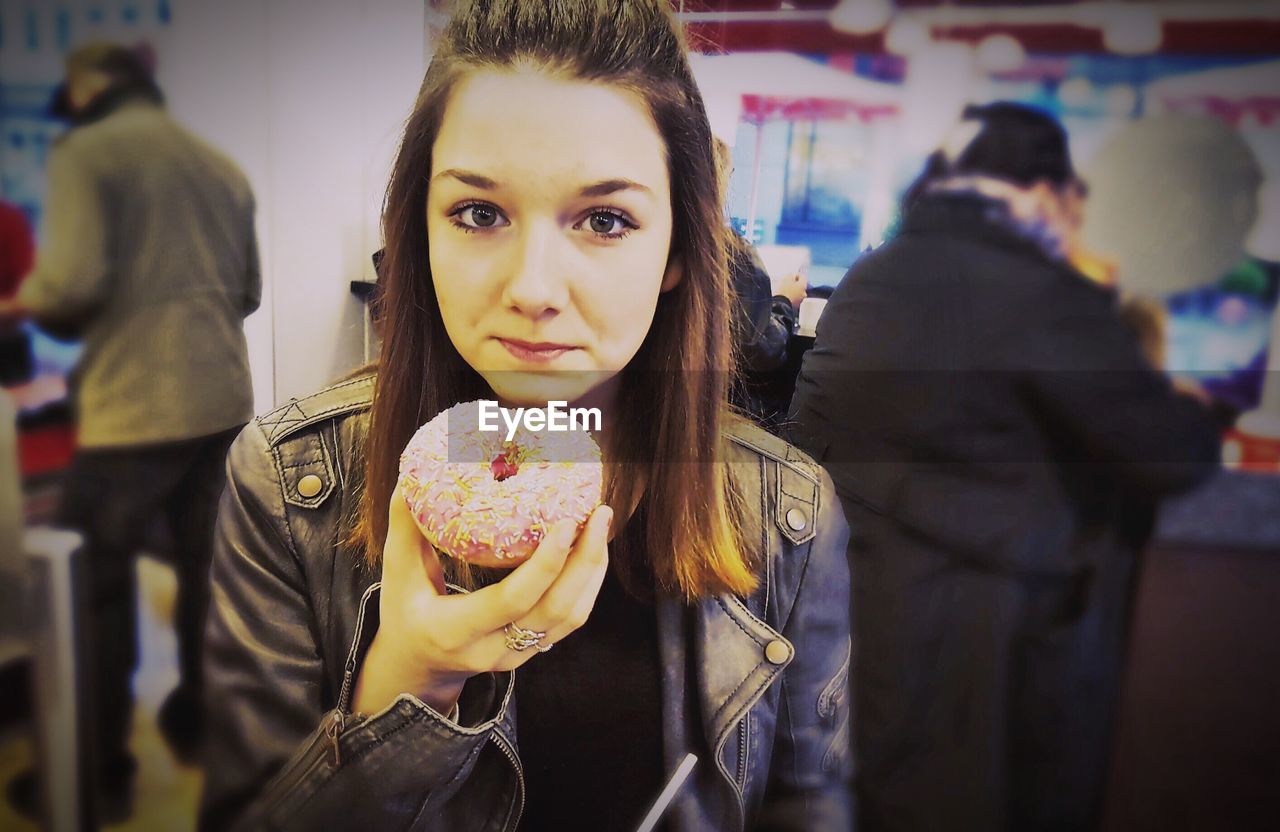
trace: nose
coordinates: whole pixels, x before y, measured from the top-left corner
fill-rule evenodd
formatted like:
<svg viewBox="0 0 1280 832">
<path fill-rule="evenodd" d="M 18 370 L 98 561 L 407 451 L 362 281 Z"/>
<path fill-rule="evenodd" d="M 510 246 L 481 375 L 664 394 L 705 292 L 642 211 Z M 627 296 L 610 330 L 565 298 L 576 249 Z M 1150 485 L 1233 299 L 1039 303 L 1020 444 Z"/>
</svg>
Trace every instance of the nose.
<svg viewBox="0 0 1280 832">
<path fill-rule="evenodd" d="M 560 242 L 558 229 L 550 224 L 527 223 L 513 244 L 510 251 L 506 282 L 503 291 L 503 303 L 510 309 L 535 321 L 558 314 L 566 302 L 566 287 L 563 274 L 563 266 L 558 255 Z"/>
</svg>

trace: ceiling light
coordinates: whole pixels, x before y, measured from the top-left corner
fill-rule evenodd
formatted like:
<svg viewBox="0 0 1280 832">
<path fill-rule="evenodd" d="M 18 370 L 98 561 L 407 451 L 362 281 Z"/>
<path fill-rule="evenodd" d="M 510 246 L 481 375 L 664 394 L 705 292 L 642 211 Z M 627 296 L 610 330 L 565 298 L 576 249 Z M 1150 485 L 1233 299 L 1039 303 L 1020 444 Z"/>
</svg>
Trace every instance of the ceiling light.
<svg viewBox="0 0 1280 832">
<path fill-rule="evenodd" d="M 876 32 L 884 28 L 891 18 L 893 9 L 890 0 L 841 0 L 832 11 L 829 18 L 831 26 L 838 31 L 856 34 L 868 34 Z"/>
<path fill-rule="evenodd" d="M 1161 20 L 1152 9 L 1134 8 L 1130 9 L 1111 7 L 1106 9 L 1103 28 L 1104 45 L 1112 52 L 1123 55 L 1137 55 L 1148 54 L 1158 51 L 1163 39 L 1163 25 Z"/>
<path fill-rule="evenodd" d="M 977 47 L 977 58 L 979 65 L 985 70 L 992 73 L 1011 72 L 1020 68 L 1025 61 L 1026 53 L 1021 43 L 1009 34 L 993 34 L 984 38 Z"/>
<path fill-rule="evenodd" d="M 904 16 L 898 16 L 889 27 L 886 33 L 886 40 L 885 45 L 887 50 L 898 55 L 909 56 L 920 51 L 928 46 L 931 41 L 931 32 L 924 24 L 914 17 Z"/>
</svg>

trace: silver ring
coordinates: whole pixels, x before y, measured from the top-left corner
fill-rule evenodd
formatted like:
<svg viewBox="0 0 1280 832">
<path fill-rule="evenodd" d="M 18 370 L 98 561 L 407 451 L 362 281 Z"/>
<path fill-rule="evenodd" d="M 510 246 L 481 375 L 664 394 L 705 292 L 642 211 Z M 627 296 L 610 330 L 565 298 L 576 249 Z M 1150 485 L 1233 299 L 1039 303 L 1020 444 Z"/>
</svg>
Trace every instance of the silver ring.
<svg viewBox="0 0 1280 832">
<path fill-rule="evenodd" d="M 531 648 L 537 648 L 541 653 L 549 650 L 551 645 L 542 645 L 542 639 L 546 638 L 546 633 L 533 630 L 522 627 L 513 621 L 504 626 L 505 643 L 508 648 L 518 652 L 522 652 Z"/>
</svg>

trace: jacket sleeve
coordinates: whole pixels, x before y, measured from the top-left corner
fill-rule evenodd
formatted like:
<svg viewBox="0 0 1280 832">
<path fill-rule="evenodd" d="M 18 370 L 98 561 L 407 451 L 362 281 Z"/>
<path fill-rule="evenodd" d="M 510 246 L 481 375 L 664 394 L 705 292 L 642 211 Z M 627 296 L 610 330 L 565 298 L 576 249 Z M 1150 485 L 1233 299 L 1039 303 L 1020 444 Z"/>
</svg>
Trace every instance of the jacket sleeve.
<svg viewBox="0 0 1280 832">
<path fill-rule="evenodd" d="M 79 325 L 92 316 L 105 300 L 109 287 L 108 236 L 106 223 L 109 207 L 98 180 L 81 153 L 64 142 L 50 155 L 43 236 L 33 270 L 21 286 L 17 298 L 20 305 L 29 310 L 39 323 Z"/>
<path fill-rule="evenodd" d="M 411 695 L 404 694 L 381 713 L 368 717 L 347 713 L 345 698 L 374 628 L 368 617 L 377 607 L 376 585 L 367 593 L 344 672 L 343 691 L 335 696 L 317 639 L 318 628 L 305 568 L 291 539 L 276 462 L 259 424 L 252 421 L 230 449 L 227 487 L 221 503 L 212 569 L 212 600 L 206 634 L 207 715 L 206 780 L 200 819 L 201 829 L 407 828 L 418 816 L 447 801 L 468 776 L 497 719 L 503 715 L 511 696 L 488 696 L 480 707 L 471 710 L 464 690 L 462 713 L 489 714 L 496 703 L 497 715 L 468 728 L 440 714 Z"/>
<path fill-rule="evenodd" d="M 1097 293 L 1072 299 L 1058 298 L 1041 303 L 1040 320 L 1029 322 L 1030 348 L 1020 351 L 1029 369 L 1026 376 L 1032 405 L 1044 415 L 1047 424 L 1070 442 L 1077 463 L 1103 464 L 1132 490 L 1153 498 L 1188 489 L 1210 476 L 1218 467 L 1220 456 L 1220 426 L 1210 410 L 1191 397 L 1177 393 L 1166 375 L 1151 367 L 1105 295 Z"/>
<path fill-rule="evenodd" d="M 784 673 L 769 781 L 756 830 L 853 830 L 854 824 L 852 785 L 851 712 L 848 685 L 851 654 L 850 621 L 850 578 L 847 557 L 849 530 L 830 478 L 823 470 L 818 494 L 817 529 L 783 635 L 796 647 L 796 655 Z"/>
</svg>

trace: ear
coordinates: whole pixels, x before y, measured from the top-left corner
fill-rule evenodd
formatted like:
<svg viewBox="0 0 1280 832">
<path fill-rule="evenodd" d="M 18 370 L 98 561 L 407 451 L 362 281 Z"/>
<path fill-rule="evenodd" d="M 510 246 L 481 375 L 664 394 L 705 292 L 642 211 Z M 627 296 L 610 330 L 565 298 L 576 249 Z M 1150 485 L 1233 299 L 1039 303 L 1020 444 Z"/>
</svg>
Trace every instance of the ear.
<svg viewBox="0 0 1280 832">
<path fill-rule="evenodd" d="M 666 268 L 660 289 L 660 291 L 665 293 L 676 287 L 682 280 L 684 276 L 684 262 L 683 258 L 677 255 L 672 255 L 670 258 Z"/>
<path fill-rule="evenodd" d="M 1036 182 L 1031 190 L 1037 202 L 1041 205 L 1047 205 L 1051 206 L 1055 209 L 1062 204 L 1064 197 L 1064 192 L 1046 180 L 1042 179 Z"/>
<path fill-rule="evenodd" d="M 1069 192 L 1064 188 L 1051 185 L 1047 182 L 1038 183 L 1038 189 L 1044 189 L 1038 194 L 1043 213 L 1052 221 L 1057 222 L 1065 221 L 1069 214 Z"/>
</svg>

